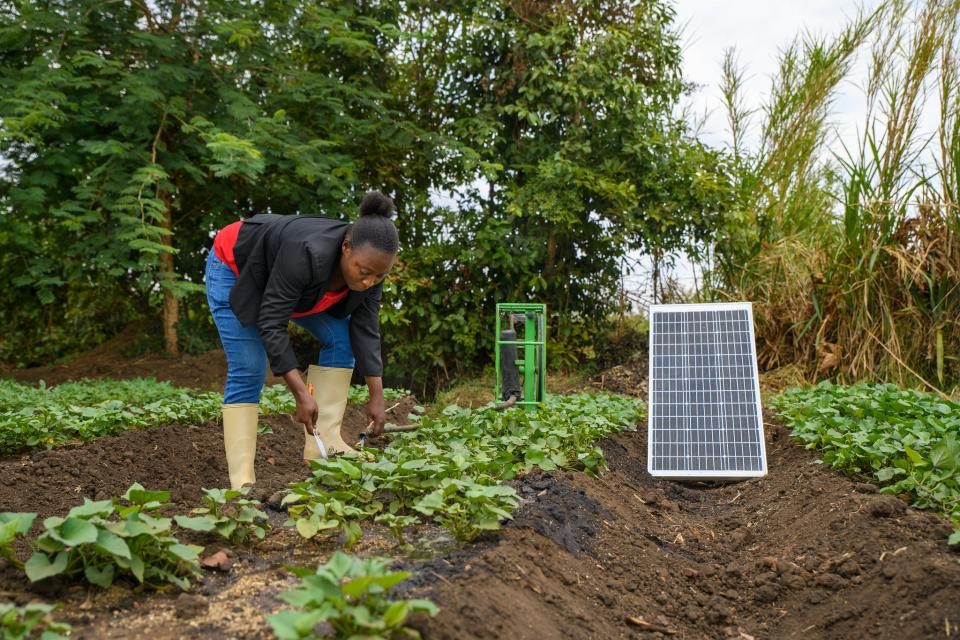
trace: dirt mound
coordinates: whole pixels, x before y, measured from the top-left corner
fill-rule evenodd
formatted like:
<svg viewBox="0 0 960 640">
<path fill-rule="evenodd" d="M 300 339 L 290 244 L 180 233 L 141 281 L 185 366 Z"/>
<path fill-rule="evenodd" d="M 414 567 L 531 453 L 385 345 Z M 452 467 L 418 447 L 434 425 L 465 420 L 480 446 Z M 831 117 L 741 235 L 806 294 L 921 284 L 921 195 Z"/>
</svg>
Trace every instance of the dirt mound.
<svg viewBox="0 0 960 640">
<path fill-rule="evenodd" d="M 649 369 L 648 354 L 645 348 L 622 353 L 626 357 L 619 363 L 605 369 L 591 377 L 588 384 L 591 389 L 647 399 L 648 393 L 648 385 Z M 760 389 L 767 393 L 779 393 L 791 386 L 802 386 L 816 383 L 816 379 L 808 379 L 801 367 L 791 364 L 779 368 L 760 372 Z"/>
<path fill-rule="evenodd" d="M 223 392 L 227 373 L 226 356 L 222 349 L 214 349 L 198 355 L 184 354 L 175 358 L 159 352 L 142 352 L 140 345 L 147 336 L 141 324 L 131 324 L 117 335 L 87 352 L 72 358 L 66 363 L 20 369 L 0 365 L 0 378 L 10 378 L 19 382 L 35 384 L 42 380 L 49 385 L 89 378 L 125 379 L 134 378 L 152 378 L 179 386 L 210 391 Z M 292 328 L 291 340 L 298 357 L 300 370 L 304 370 L 316 359 L 317 342 L 304 331 Z M 265 385 L 284 384 L 283 378 L 274 376 L 268 367 Z M 354 382 L 362 384 L 362 379 L 357 375 Z"/>
<path fill-rule="evenodd" d="M 590 382 L 590 386 L 593 390 L 645 398 L 647 395 L 647 369 L 643 367 L 627 364 L 625 365 L 617 365 L 594 376 Z"/>
<path fill-rule="evenodd" d="M 611 513 L 588 495 L 586 491 L 573 485 L 564 474 L 539 474 L 522 480 L 517 488 L 519 496 L 530 501 L 507 526 L 530 529 L 548 538 L 556 545 L 575 555 L 584 552 L 596 555 L 593 542 L 600 529 L 599 521 L 613 517 Z"/>
<path fill-rule="evenodd" d="M 636 397 L 646 398 L 648 385 L 648 354 L 645 344 L 643 348 L 622 352 L 623 359 L 618 363 L 594 375 L 590 380 L 589 385 L 593 390 L 614 393 Z"/>
</svg>

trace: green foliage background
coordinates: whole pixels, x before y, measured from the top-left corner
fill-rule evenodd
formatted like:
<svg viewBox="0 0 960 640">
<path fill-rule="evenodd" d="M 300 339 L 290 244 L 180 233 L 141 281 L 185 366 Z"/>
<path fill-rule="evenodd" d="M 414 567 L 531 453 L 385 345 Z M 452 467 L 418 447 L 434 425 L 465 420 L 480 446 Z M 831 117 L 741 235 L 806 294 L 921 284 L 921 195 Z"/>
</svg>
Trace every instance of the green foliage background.
<svg viewBox="0 0 960 640">
<path fill-rule="evenodd" d="M 669 3 L 656 1 L 550 2 L 500 0 L 480 2 L 161 0 L 150 2 L 0 1 L 0 278 L 8 285 L 0 290 L 0 360 L 20 365 L 44 364 L 102 341 L 133 320 L 158 333 L 161 319 L 179 323 L 179 347 L 194 351 L 215 345 L 200 284 L 212 232 L 239 217 L 266 211 L 350 217 L 363 190 L 379 188 L 396 198 L 402 245 L 401 264 L 391 279 L 382 321 L 391 382 L 422 392 L 489 359 L 492 306 L 498 301 L 543 300 L 550 310 L 554 364 L 567 365 L 593 353 L 594 332 L 617 305 L 620 264 L 631 248 L 662 256 L 707 238 L 728 195 L 722 156 L 694 142 L 672 113 L 682 91 L 679 42 Z"/>
</svg>

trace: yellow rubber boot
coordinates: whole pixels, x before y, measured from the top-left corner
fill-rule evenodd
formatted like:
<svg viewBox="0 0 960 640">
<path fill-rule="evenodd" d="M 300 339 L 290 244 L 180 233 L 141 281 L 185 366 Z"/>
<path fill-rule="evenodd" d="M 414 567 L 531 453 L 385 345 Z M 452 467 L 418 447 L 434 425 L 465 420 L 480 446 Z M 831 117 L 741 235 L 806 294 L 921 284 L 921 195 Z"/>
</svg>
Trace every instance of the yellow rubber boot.
<svg viewBox="0 0 960 640">
<path fill-rule="evenodd" d="M 318 417 L 315 429 L 326 450 L 327 457 L 337 454 L 357 452 L 351 447 L 342 439 L 341 432 L 342 421 L 347 402 L 348 392 L 353 369 L 324 367 L 311 365 L 307 373 L 307 383 L 313 385 L 313 395 L 318 407 Z M 305 441 L 303 458 L 307 461 L 323 457 L 314 437 L 304 429 Z"/>
<path fill-rule="evenodd" d="M 250 486 L 255 485 L 255 463 L 258 417 L 258 403 L 239 403 L 237 404 L 225 404 L 222 408 L 225 448 L 231 488 L 238 489 L 245 485 Z"/>
</svg>

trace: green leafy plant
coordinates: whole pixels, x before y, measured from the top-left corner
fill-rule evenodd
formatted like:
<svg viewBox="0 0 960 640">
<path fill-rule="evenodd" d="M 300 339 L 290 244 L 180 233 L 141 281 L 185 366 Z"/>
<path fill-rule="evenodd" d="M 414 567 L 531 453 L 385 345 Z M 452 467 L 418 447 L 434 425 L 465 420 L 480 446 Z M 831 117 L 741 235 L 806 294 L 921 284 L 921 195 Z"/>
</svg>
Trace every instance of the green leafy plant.
<svg viewBox="0 0 960 640">
<path fill-rule="evenodd" d="M 284 504 L 300 500 L 304 502 L 291 505 L 289 509 L 290 518 L 285 522 L 286 526 L 295 526 L 298 532 L 305 538 L 311 538 L 322 532 L 341 531 L 344 538 L 344 544 L 349 550 L 363 535 L 358 521 L 377 511 L 380 507 L 379 503 L 368 504 L 366 509 L 356 505 L 362 503 L 348 490 L 331 493 L 313 488 L 305 488 L 309 493 L 292 493 L 284 498 Z"/>
<path fill-rule="evenodd" d="M 369 449 L 361 456 L 347 456 L 312 462 L 313 474 L 307 481 L 291 484 L 283 503 L 290 504 L 288 525 L 294 525 L 305 538 L 340 528 L 350 545 L 362 534 L 358 522 L 372 517 L 390 526 L 401 545 L 404 517 L 425 515 L 449 529 L 460 540 L 473 540 L 485 531 L 496 530 L 518 505 L 515 490 L 500 483 L 538 467 L 542 469 L 578 468 L 592 474 L 603 472 L 604 460 L 596 441 L 610 434 L 634 428 L 643 408 L 636 400 L 615 396 L 582 394 L 569 396 L 551 396 L 542 411 L 531 413 L 520 410 L 497 412 L 488 407 L 475 410 L 449 406 L 439 416 L 422 416 L 416 435 L 401 435 L 383 450 Z"/>
<path fill-rule="evenodd" d="M 399 546 L 403 547 L 408 546 L 404 536 L 404 528 L 420 524 L 420 520 L 416 516 L 410 515 L 398 515 L 387 512 L 378 514 L 374 519 L 374 521 L 387 527 L 395 537 Z"/>
<path fill-rule="evenodd" d="M 0 453 L 11 453 L 32 448 L 51 448 L 70 441 L 86 441 L 127 430 L 177 422 L 197 424 L 219 419 L 221 415 L 222 394 L 175 387 L 168 383 L 147 378 L 122 380 L 85 380 L 48 387 L 42 382 L 36 386 L 22 384 L 6 379 L 0 380 Z M 290 413 L 295 410 L 295 401 L 285 385 L 272 385 L 263 389 L 260 402 L 261 412 L 268 415 Z M 350 392 L 353 398 L 366 402 L 367 387 L 355 386 Z M 406 390 L 384 389 L 385 397 L 390 400 L 405 397 Z M 273 433 L 269 425 L 259 425 L 258 434 Z"/>
<path fill-rule="evenodd" d="M 140 428 L 173 422 L 202 423 L 219 417 L 222 398 L 219 394 L 181 389 L 164 382 L 157 382 L 151 379 L 135 379 L 122 381 L 100 380 L 65 383 L 52 388 L 24 385 L 0 379 L 0 452 L 8 453 L 35 447 L 50 448 L 69 441 L 85 441 L 135 428 Z"/>
<path fill-rule="evenodd" d="M 884 493 L 908 495 L 914 506 L 939 512 L 955 521 L 960 521 L 960 443 L 957 435 L 960 431 L 960 403 L 886 384 L 864 384 L 844 386 L 824 382 L 812 388 L 790 389 L 772 401 L 794 435 L 810 447 L 821 451 L 825 462 L 848 473 L 864 476 L 881 485 Z"/>
<path fill-rule="evenodd" d="M 0 603 L 0 629 L 4 640 L 24 640 L 35 636 L 39 633 L 39 640 L 65 640 L 71 629 L 71 625 L 53 620 L 52 613 L 54 606 L 42 603 L 30 603 L 24 606 L 17 606 L 12 603 Z"/>
<path fill-rule="evenodd" d="M 260 401 L 260 408 L 266 413 L 291 413 L 295 410 L 296 402 L 286 385 L 272 385 L 263 389 Z M 362 385 L 351 385 L 348 390 L 348 404 L 366 404 L 369 400 L 369 389 Z M 410 392 L 406 389 L 384 388 L 383 392 L 385 401 L 397 401 L 409 396 Z"/>
<path fill-rule="evenodd" d="M 15 554 L 12 545 L 16 537 L 26 535 L 30 529 L 36 517 L 35 513 L 0 512 L 0 557 L 5 558 L 16 567 L 22 569 L 24 565 Z"/>
<path fill-rule="evenodd" d="M 295 411 L 296 403 L 294 398 L 285 385 L 274 385 L 266 386 L 262 389 L 259 404 L 261 412 L 271 414 L 276 414 L 291 413 Z"/>
<path fill-rule="evenodd" d="M 442 525 L 448 528 L 458 540 L 471 541 L 485 531 L 498 530 L 501 520 L 512 518 L 511 513 L 518 505 L 516 490 L 506 485 L 495 484 L 482 484 L 470 479 L 445 478 L 438 489 L 422 497 L 412 508 L 425 515 L 432 516 Z"/>
<path fill-rule="evenodd" d="M 320 622 L 327 622 L 334 630 L 337 637 L 374 639 L 419 638 L 418 632 L 403 626 L 411 613 L 437 614 L 438 608 L 428 600 L 391 600 L 388 596 L 391 589 L 412 575 L 405 571 L 387 571 L 389 560 L 385 558 L 359 558 L 337 550 L 329 561 L 315 570 L 293 568 L 289 569 L 303 580 L 297 589 L 283 593 L 280 597 L 299 610 L 279 612 L 266 618 L 279 640 L 294 640 L 319 638 L 315 628 Z"/>
<path fill-rule="evenodd" d="M 24 566 L 28 579 L 36 581 L 55 576 L 62 576 L 68 579 L 84 578 L 87 582 L 104 588 L 110 586 L 118 576 L 131 576 L 139 583 L 156 588 L 165 583 L 171 583 L 185 590 L 189 588 L 189 576 L 201 573 L 197 559 L 202 547 L 182 544 L 171 534 L 171 520 L 157 513 L 168 504 L 170 495 L 168 491 L 148 491 L 135 482 L 120 499 L 97 501 L 84 500 L 84 504 L 71 509 L 66 517 L 50 517 L 44 520 L 45 531 L 35 542 L 36 550 Z"/>
<path fill-rule="evenodd" d="M 177 515 L 173 518 L 180 527 L 196 531 L 213 532 L 234 543 L 244 542 L 252 536 L 263 539 L 268 528 L 267 522 L 268 518 L 267 514 L 259 509 L 260 501 L 244 498 L 250 491 L 249 486 L 238 489 L 204 489 L 203 506 L 192 510 L 190 516 Z"/>
<path fill-rule="evenodd" d="M 351 404 L 366 404 L 369 400 L 369 391 L 368 387 L 361 385 L 351 385 L 348 392 L 348 402 Z M 408 389 L 386 388 L 383 390 L 384 400 L 390 402 L 400 400 L 412 394 Z"/>
</svg>

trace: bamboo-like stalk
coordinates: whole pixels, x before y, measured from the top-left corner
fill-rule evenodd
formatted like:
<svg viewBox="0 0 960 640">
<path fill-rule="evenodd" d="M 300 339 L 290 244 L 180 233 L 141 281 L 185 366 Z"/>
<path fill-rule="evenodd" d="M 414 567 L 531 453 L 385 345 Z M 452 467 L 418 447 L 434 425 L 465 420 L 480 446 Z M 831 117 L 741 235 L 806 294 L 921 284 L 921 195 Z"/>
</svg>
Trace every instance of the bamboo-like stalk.
<svg viewBox="0 0 960 640">
<path fill-rule="evenodd" d="M 763 123 L 760 152 L 752 157 L 739 151 L 747 114 L 738 98 L 741 77 L 731 52 L 725 53 L 722 88 L 734 141 L 735 160 L 746 190 L 727 232 L 715 242 L 716 276 L 731 296 L 754 301 L 760 362 L 767 368 L 800 362 L 810 380 L 826 375 L 846 381 L 876 379 L 943 387 L 960 383 L 960 223 L 958 188 L 960 181 L 960 76 L 957 65 L 959 0 L 930 0 L 920 3 L 890 0 L 871 14 L 857 16 L 837 38 L 829 41 L 808 36 L 795 40 L 783 53 Z M 869 42 L 871 63 L 864 90 L 869 112 L 856 146 L 830 158 L 825 156 L 834 91 L 849 72 L 855 55 Z M 932 140 L 919 129 L 930 86 L 938 86 L 940 125 Z M 933 172 L 923 167 L 932 160 Z"/>
</svg>

